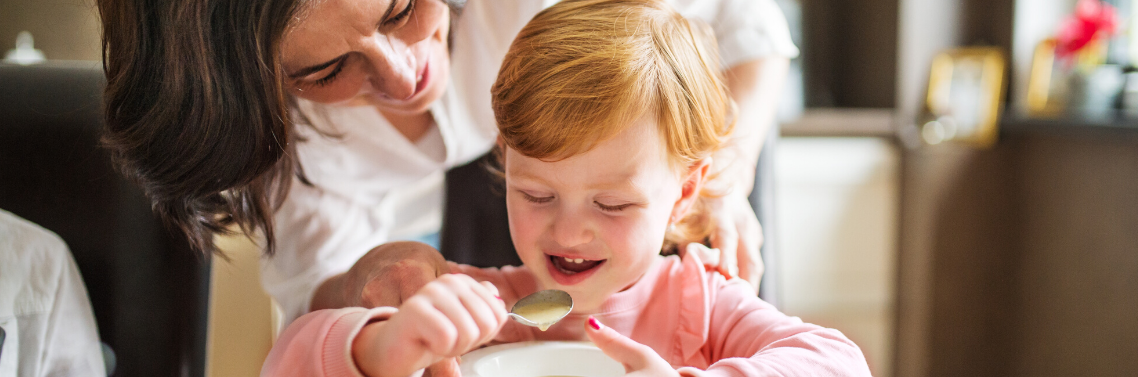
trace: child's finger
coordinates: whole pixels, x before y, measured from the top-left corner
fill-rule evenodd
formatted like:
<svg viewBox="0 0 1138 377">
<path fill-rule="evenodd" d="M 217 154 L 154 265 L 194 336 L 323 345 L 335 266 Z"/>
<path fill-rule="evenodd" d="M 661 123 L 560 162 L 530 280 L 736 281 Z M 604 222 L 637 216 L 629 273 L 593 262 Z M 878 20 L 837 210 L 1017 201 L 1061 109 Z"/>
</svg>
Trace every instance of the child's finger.
<svg viewBox="0 0 1138 377">
<path fill-rule="evenodd" d="M 508 314 L 509 309 L 506 305 L 505 301 L 501 298 L 501 293 L 494 284 L 484 281 L 480 283 L 493 295 L 495 305 L 492 306 L 495 308 L 496 319 L 500 326 L 505 324 L 508 318 Z"/>
<path fill-rule="evenodd" d="M 400 313 L 410 317 L 409 326 L 404 330 L 413 332 L 417 338 L 422 341 L 428 351 L 436 355 L 444 355 L 449 354 L 457 338 L 457 331 L 448 317 L 436 308 L 434 304 L 426 297 L 415 296 L 408 300 L 400 309 Z"/>
<path fill-rule="evenodd" d="M 479 344 L 484 344 L 494 339 L 509 320 L 508 313 L 508 308 L 505 302 L 500 295 L 500 291 L 491 283 L 485 281 L 480 283 L 485 287 L 488 295 L 493 295 L 493 297 L 488 299 L 494 315 L 493 319 L 494 325 L 492 330 L 484 334 L 483 338 Z"/>
<path fill-rule="evenodd" d="M 448 274 L 439 278 L 440 285 L 430 285 L 423 290 L 430 290 L 435 308 L 444 314 L 456 330 L 456 337 L 451 349 L 447 352 L 439 355 L 444 356 L 456 356 L 463 351 L 470 348 L 481 336 L 478 326 L 466 305 L 462 301 L 461 293 L 464 289 L 459 281 L 465 275 L 452 275 Z"/>
<path fill-rule="evenodd" d="M 479 283 L 486 288 L 490 294 L 492 294 L 495 298 L 499 298 L 500 296 L 500 292 L 497 287 L 493 284 L 487 281 L 483 281 Z"/>
<path fill-rule="evenodd" d="M 478 295 L 478 297 L 482 298 L 495 315 L 500 314 L 504 317 L 505 315 L 505 305 L 496 286 L 491 283 L 486 281 L 476 282 L 471 277 L 471 291 Z"/>
<path fill-rule="evenodd" d="M 426 377 L 461 377 L 461 372 L 456 357 L 449 357 L 427 367 L 423 376 Z"/>
<path fill-rule="evenodd" d="M 481 292 L 488 303 L 493 315 L 492 319 L 493 327 L 489 332 L 484 334 L 484 339 L 480 344 L 489 341 L 495 337 L 508 320 L 508 310 L 503 299 L 500 296 L 500 291 L 490 282 L 484 281 L 480 283 L 482 289 L 475 289 Z"/>
<path fill-rule="evenodd" d="M 620 334 L 614 330 L 601 324 L 594 317 L 590 316 L 585 325 L 587 335 L 593 343 L 607 355 L 623 365 L 627 373 L 647 369 L 655 353 L 652 349 L 634 341 Z"/>
<path fill-rule="evenodd" d="M 480 283 L 482 289 L 476 289 L 482 293 L 493 310 L 496 316 L 497 322 L 504 322 L 507 318 L 508 309 L 503 298 L 500 295 L 500 291 L 490 282 L 484 281 Z"/>
<path fill-rule="evenodd" d="M 473 341 L 471 347 L 481 344 L 496 335 L 499 325 L 499 312 L 504 310 L 499 300 L 484 287 L 469 277 L 463 276 L 461 284 L 453 289 L 477 326 L 477 335 Z"/>
</svg>

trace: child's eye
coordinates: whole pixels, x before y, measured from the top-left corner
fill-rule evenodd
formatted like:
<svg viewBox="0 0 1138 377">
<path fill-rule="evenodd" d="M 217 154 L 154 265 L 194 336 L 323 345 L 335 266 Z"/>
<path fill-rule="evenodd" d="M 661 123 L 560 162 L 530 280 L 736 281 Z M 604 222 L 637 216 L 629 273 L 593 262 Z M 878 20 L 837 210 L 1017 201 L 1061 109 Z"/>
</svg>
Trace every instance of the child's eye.
<svg viewBox="0 0 1138 377">
<path fill-rule="evenodd" d="M 546 203 L 551 201 L 554 199 L 552 196 L 544 197 L 537 197 L 529 194 L 525 192 L 519 191 L 527 201 L 540 204 L 541 203 Z"/>
<path fill-rule="evenodd" d="M 593 202 L 603 211 L 608 212 L 618 212 L 623 210 L 633 205 L 630 203 L 626 204 L 614 205 L 606 205 L 596 201 Z"/>
</svg>

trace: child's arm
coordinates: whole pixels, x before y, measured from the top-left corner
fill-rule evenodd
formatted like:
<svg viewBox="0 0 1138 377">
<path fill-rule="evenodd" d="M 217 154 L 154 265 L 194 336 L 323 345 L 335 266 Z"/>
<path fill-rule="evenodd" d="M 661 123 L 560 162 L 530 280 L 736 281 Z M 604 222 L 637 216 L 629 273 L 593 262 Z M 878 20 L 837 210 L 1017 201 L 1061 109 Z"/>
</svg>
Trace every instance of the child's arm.
<svg viewBox="0 0 1138 377">
<path fill-rule="evenodd" d="M 401 305 L 399 309 L 389 308 L 364 309 L 352 308 L 318 311 L 305 315 L 289 326 L 273 348 L 263 367 L 262 376 L 357 376 L 361 374 L 372 377 L 417 375 L 423 368 L 442 359 L 460 355 L 493 338 L 506 320 L 505 306 L 497 296 L 497 290 L 490 283 L 479 283 L 467 276 L 447 274 L 428 284 Z"/>
<path fill-rule="evenodd" d="M 864 356 L 859 347 L 843 335 L 840 331 L 802 322 L 798 318 L 785 315 L 769 304 L 756 298 L 747 286 L 738 281 L 724 282 L 720 277 L 709 277 L 718 281 L 710 284 L 715 291 L 711 309 L 711 324 L 705 349 L 711 360 L 717 360 L 705 372 L 683 367 L 680 371 L 682 375 L 713 376 L 757 375 L 817 375 L 840 376 L 871 376 Z"/>
<path fill-rule="evenodd" d="M 586 324 L 586 334 L 605 354 L 624 365 L 627 377 L 696 376 L 701 377 L 722 376 L 812 375 L 835 376 L 870 376 L 870 372 L 860 349 L 836 330 L 818 327 L 784 315 L 768 304 L 750 295 L 750 288 L 740 279 L 730 284 L 743 293 L 735 300 L 714 299 L 711 330 L 706 341 L 694 352 L 701 352 L 708 360 L 717 360 L 705 370 L 689 367 L 673 369 L 666 360 L 649 347 L 627 338 L 591 317 Z"/>
<path fill-rule="evenodd" d="M 467 275 L 447 274 L 428 284 L 400 306 L 400 310 L 387 321 L 367 325 L 353 342 L 352 353 L 356 363 L 365 374 L 372 377 L 405 376 L 443 359 L 459 356 L 492 339 L 505 322 L 507 317 L 505 306 L 491 283 L 478 283 Z"/>
</svg>

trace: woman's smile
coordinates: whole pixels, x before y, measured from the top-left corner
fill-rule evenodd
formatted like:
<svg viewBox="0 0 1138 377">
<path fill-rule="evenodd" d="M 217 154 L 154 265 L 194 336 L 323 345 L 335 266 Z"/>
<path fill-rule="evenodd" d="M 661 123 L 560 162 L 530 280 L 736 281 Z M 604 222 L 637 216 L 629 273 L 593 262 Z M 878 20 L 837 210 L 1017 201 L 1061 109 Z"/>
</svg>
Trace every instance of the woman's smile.
<svg viewBox="0 0 1138 377">
<path fill-rule="evenodd" d="M 386 115 L 410 116 L 422 114 L 443 95 L 449 76 L 449 52 L 447 46 L 451 9 L 441 0 L 334 0 L 314 3 L 286 36 L 281 46 L 287 70 L 308 73 L 292 81 L 295 95 L 308 100 L 328 104 L 351 105 L 371 104 Z M 385 13 L 398 14 L 403 16 L 382 18 Z M 322 68 L 309 73 L 305 68 Z"/>
</svg>

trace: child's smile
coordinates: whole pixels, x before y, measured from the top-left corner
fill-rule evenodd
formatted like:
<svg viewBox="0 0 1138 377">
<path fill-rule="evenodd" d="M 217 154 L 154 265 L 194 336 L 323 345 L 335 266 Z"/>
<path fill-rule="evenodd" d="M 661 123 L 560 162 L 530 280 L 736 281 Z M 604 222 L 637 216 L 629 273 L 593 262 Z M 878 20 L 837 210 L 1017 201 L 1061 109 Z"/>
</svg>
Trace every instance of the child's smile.
<svg viewBox="0 0 1138 377">
<path fill-rule="evenodd" d="M 586 152 L 552 161 L 528 157 L 508 148 L 505 152 L 507 203 L 512 238 L 522 260 L 530 269 L 543 289 L 562 289 L 573 295 L 576 313 L 596 312 L 607 297 L 631 286 L 657 261 L 668 224 L 684 214 L 698 191 L 685 185 L 691 174 L 681 174 L 669 161 L 658 125 L 652 117 L 643 117 L 611 138 L 601 142 Z"/>
<path fill-rule="evenodd" d="M 571 253 L 559 253 L 555 254 L 548 254 L 550 262 L 547 266 L 552 277 L 558 284 L 567 285 L 573 285 L 586 279 L 598 270 L 607 261 L 606 259 L 596 260 L 591 260 L 583 258 L 577 258 Z"/>
</svg>

